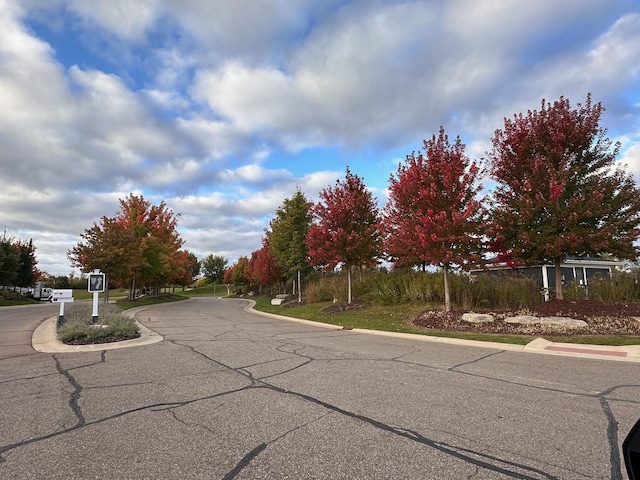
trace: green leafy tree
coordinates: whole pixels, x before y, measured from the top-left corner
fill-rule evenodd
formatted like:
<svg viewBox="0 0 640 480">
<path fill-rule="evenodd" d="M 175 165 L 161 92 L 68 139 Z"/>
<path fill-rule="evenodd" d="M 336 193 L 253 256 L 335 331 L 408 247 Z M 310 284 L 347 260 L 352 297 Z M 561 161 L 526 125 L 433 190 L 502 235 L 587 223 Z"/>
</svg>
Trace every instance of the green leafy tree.
<svg viewBox="0 0 640 480">
<path fill-rule="evenodd" d="M 281 207 L 276 210 L 276 215 L 270 224 L 271 230 L 267 232 L 269 245 L 277 262 L 286 278 L 293 279 L 298 275 L 308 273 L 311 269 L 308 259 L 308 252 L 305 240 L 311 224 L 311 217 L 309 211 L 311 204 L 299 188 L 291 199 L 285 199 Z"/>
<path fill-rule="evenodd" d="M 202 271 L 204 276 L 209 279 L 211 283 L 215 284 L 223 282 L 224 274 L 227 268 L 228 262 L 223 256 L 210 254 L 202 260 Z"/>
<path fill-rule="evenodd" d="M 606 137 L 606 130 L 598 125 L 604 109 L 600 103 L 592 104 L 590 94 L 584 104 L 571 109 L 569 100 L 563 97 L 551 104 L 543 100 L 539 111 L 528 111 L 526 115 L 520 114 L 504 121 L 504 128 L 496 131 L 493 140 L 493 149 L 489 156 L 491 163 L 491 175 L 498 185 L 493 193 L 492 224 L 491 232 L 493 249 L 500 253 L 504 260 L 528 264 L 552 263 L 555 267 L 556 298 L 563 299 L 560 264 L 569 256 L 597 256 L 608 254 L 621 258 L 635 260 L 640 253 L 640 248 L 633 243 L 640 237 L 640 192 L 631 175 L 615 162 L 620 146 Z"/>
<path fill-rule="evenodd" d="M 385 250 L 397 266 L 412 266 L 418 264 L 427 264 L 442 267 L 444 278 L 445 310 L 451 310 L 448 276 L 452 264 L 464 267 L 479 260 L 482 248 L 482 208 L 477 196 L 481 188 L 477 181 L 480 168 L 465 155 L 465 147 L 458 136 L 452 145 L 442 126 L 438 135 L 424 141 L 424 154 L 412 154 L 407 157 L 404 165 L 399 165 L 397 176 L 390 178 L 389 199 L 384 212 Z"/>
<path fill-rule="evenodd" d="M 202 262 L 198 260 L 197 256 L 191 252 L 188 252 L 188 256 L 189 262 L 191 269 L 191 276 L 193 280 L 197 279 L 199 277 L 201 270 L 202 266 Z"/>
<path fill-rule="evenodd" d="M 249 280 L 247 276 L 247 269 L 249 261 L 246 256 L 241 256 L 234 265 L 233 270 L 232 282 L 234 286 L 238 286 L 243 287 L 249 283 Z"/>
<path fill-rule="evenodd" d="M 36 248 L 33 244 L 32 238 L 28 242 L 24 241 L 17 241 L 14 245 L 18 255 L 18 259 L 19 263 L 16 275 L 15 285 L 19 287 L 28 287 L 33 286 L 40 273 L 37 267 L 37 261 L 35 255 Z"/>
<path fill-rule="evenodd" d="M 13 240 L 4 234 L 2 238 L 0 238 L 0 285 L 4 286 L 15 285 L 15 281 L 17 277 L 19 264 L 19 257 L 17 249 L 15 247 Z"/>
<path fill-rule="evenodd" d="M 351 173 L 347 168 L 344 182 L 337 180 L 335 187 L 327 187 L 320 192 L 320 201 L 312 206 L 310 211 L 313 221 L 306 238 L 311 264 L 330 270 L 341 264 L 346 271 L 348 278 L 348 287 L 347 302 L 352 303 L 351 272 L 352 267 L 374 267 L 382 253 L 382 241 L 379 229 L 379 213 L 376 202 L 360 177 Z"/>
</svg>

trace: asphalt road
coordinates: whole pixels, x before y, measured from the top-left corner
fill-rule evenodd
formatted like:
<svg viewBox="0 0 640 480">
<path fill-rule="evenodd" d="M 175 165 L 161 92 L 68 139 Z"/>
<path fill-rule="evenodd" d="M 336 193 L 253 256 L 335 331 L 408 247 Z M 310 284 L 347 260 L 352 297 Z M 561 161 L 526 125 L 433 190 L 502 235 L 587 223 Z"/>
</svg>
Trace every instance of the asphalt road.
<svg viewBox="0 0 640 480">
<path fill-rule="evenodd" d="M 32 334 L 37 325 L 47 318 L 59 314 L 59 306 L 48 302 L 43 302 L 39 304 L 8 307 L 0 307 L 0 360 L 23 355 L 31 355 L 36 353 L 31 347 Z M 5 372 L 1 364 L 0 366 L 0 372 Z"/>
<path fill-rule="evenodd" d="M 184 479 L 575 479 L 627 478 L 621 471 L 619 446 L 640 413 L 640 364 L 533 354 L 426 342 L 317 327 L 260 316 L 244 311 L 245 300 L 205 298 L 147 308 L 137 315 L 140 322 L 164 336 L 164 342 L 135 348 L 81 353 L 39 354 L 27 347 L 0 347 L 0 479 Z M 17 326 L 5 309 L 0 309 L 0 339 Z M 28 312 L 31 327 L 43 317 L 42 310 Z"/>
</svg>

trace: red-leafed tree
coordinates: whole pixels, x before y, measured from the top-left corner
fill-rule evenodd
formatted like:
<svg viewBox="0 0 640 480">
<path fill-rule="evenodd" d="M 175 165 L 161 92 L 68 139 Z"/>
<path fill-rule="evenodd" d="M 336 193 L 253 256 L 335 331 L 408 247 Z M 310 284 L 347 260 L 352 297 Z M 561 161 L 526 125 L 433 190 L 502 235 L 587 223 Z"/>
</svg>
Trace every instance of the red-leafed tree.
<svg viewBox="0 0 640 480">
<path fill-rule="evenodd" d="M 187 286 L 193 283 L 194 278 L 193 273 L 194 273 L 195 265 L 199 265 L 197 257 L 192 253 L 186 250 L 178 250 L 174 256 L 174 266 L 175 272 L 172 281 L 177 284 L 183 287 L 183 290 Z"/>
<path fill-rule="evenodd" d="M 604 109 L 600 103 L 592 104 L 590 94 L 584 104 L 572 109 L 568 99 L 561 97 L 551 105 L 543 100 L 539 111 L 528 111 L 526 115 L 520 114 L 504 121 L 504 128 L 495 132 L 490 156 L 492 177 L 499 184 L 493 193 L 492 224 L 490 231 L 495 248 L 507 259 L 533 264 L 551 263 L 555 265 L 556 298 L 563 299 L 561 272 L 560 266 L 567 256 L 598 256 L 604 254 L 635 260 L 640 252 L 634 242 L 640 237 L 640 192 L 631 175 L 614 162 L 620 147 L 605 136 L 607 131 L 598 125 Z"/>
<path fill-rule="evenodd" d="M 247 266 L 246 275 L 250 282 L 258 283 L 261 287 L 265 285 L 272 285 L 280 281 L 283 277 L 283 273 L 277 262 L 269 244 L 269 237 L 265 236 L 262 240 L 262 248 L 253 252 Z"/>
<path fill-rule="evenodd" d="M 320 201 L 312 206 L 310 211 L 313 221 L 306 238 L 311 265 L 332 269 L 341 264 L 348 273 L 348 303 L 352 302 L 351 275 L 351 267 L 371 267 L 376 265 L 383 249 L 379 227 L 379 211 L 372 195 L 359 176 L 352 174 L 347 167 L 344 183 L 338 180 L 334 188 L 328 187 L 320 192 Z"/>
<path fill-rule="evenodd" d="M 103 217 L 100 223 L 85 231 L 81 236 L 83 240 L 68 252 L 68 256 L 74 266 L 80 267 L 85 273 L 98 268 L 108 274 L 110 280 L 118 284 L 130 286 L 130 299 L 134 298 L 136 284 L 140 282 L 158 286 L 160 282 L 169 281 L 175 276 L 177 270 L 178 252 L 183 242 L 177 230 L 177 217 L 162 201 L 159 205 L 153 205 L 142 197 L 131 195 L 125 199 L 120 200 L 120 210 L 114 218 Z"/>
<path fill-rule="evenodd" d="M 233 283 L 234 274 L 235 266 L 237 264 L 233 264 L 233 265 L 227 268 L 224 272 L 223 278 L 223 282 L 227 287 L 228 294 L 231 294 L 230 290 Z"/>
<path fill-rule="evenodd" d="M 458 136 L 451 145 L 442 126 L 438 135 L 424 141 L 424 153 L 408 155 L 404 164 L 399 165 L 396 177 L 390 177 L 389 200 L 384 210 L 383 228 L 385 235 L 385 251 L 397 266 L 432 265 L 442 267 L 444 277 L 445 309 L 450 312 L 451 306 L 448 279 L 449 270 L 454 265 L 465 267 L 478 261 L 481 255 L 481 240 L 482 208 L 477 196 L 481 188 L 477 181 L 480 168 L 465 155 L 465 147 Z"/>
</svg>

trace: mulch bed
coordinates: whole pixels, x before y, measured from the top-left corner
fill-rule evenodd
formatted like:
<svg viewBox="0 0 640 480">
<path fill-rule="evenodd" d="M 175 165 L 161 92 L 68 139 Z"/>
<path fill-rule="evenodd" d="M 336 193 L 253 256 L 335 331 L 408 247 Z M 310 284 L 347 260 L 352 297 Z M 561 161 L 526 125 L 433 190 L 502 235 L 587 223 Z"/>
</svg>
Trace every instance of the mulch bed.
<svg viewBox="0 0 640 480">
<path fill-rule="evenodd" d="M 65 342 L 68 345 L 87 345 L 109 343 L 116 342 L 138 338 L 141 337 L 139 333 L 135 335 L 125 336 L 120 336 L 112 335 L 96 338 L 81 337 Z"/>
<path fill-rule="evenodd" d="M 518 311 L 491 311 L 475 313 L 490 313 L 495 317 L 495 321 L 491 323 L 469 323 L 461 320 L 462 314 L 467 313 L 463 311 L 454 311 L 447 313 L 440 311 L 425 311 L 420 313 L 410 322 L 414 325 L 426 329 L 478 333 L 568 336 L 583 335 L 640 335 L 640 303 L 613 303 L 584 300 L 577 301 L 565 300 L 552 300 L 547 302 L 543 302 Z M 503 319 L 518 315 L 530 315 L 538 317 L 566 317 L 587 322 L 588 327 L 576 329 L 538 325 L 527 325 L 506 323 Z"/>
</svg>

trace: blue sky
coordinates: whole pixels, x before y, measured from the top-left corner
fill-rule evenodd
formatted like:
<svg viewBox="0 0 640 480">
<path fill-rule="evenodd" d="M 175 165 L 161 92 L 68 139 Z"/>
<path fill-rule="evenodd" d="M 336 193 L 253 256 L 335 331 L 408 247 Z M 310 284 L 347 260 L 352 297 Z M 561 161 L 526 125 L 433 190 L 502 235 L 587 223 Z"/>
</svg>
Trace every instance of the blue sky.
<svg viewBox="0 0 640 480">
<path fill-rule="evenodd" d="M 389 178 L 406 155 L 417 149 L 443 125 L 450 137 L 460 136 L 471 158 L 480 159 L 490 147 L 490 139 L 505 117 L 539 107 L 543 98 L 552 101 L 564 95 L 575 105 L 589 93 L 607 109 L 602 121 L 612 139 L 622 142 L 620 160 L 640 181 L 640 0 L 576 0 L 527 2 L 500 0 L 397 1 L 389 0 L 235 0 L 206 2 L 193 0 L 0 0 L 0 227 L 18 239 L 34 238 L 40 268 L 52 274 L 68 274 L 72 269 L 65 254 L 101 216 L 116 214 L 119 198 L 140 193 L 156 204 L 164 200 L 179 217 L 186 248 L 201 258 L 213 252 L 232 261 L 259 248 L 262 234 L 277 207 L 299 187 L 313 201 L 321 190 L 343 176 L 347 166 L 362 178 L 383 206 Z"/>
</svg>

